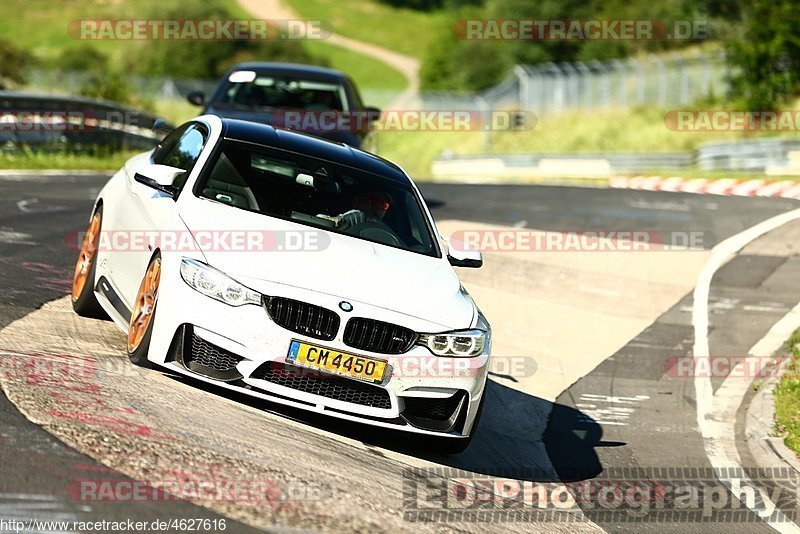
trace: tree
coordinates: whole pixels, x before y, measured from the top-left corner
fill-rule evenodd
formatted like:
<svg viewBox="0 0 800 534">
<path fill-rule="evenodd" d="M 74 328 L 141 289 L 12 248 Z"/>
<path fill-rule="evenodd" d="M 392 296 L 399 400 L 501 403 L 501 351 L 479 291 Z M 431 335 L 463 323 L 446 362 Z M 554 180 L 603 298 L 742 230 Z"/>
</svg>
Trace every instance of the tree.
<svg viewBox="0 0 800 534">
<path fill-rule="evenodd" d="M 792 0 L 752 0 L 742 7 L 742 23 L 737 32 L 728 37 L 727 46 L 729 63 L 733 71 L 731 78 L 731 92 L 733 97 L 742 99 L 749 109 L 756 110 L 774 109 L 800 93 L 800 30 L 800 7 Z"/>
<path fill-rule="evenodd" d="M 144 74 L 170 76 L 181 78 L 216 78 L 223 74 L 229 67 L 238 62 L 252 60 L 277 61 L 286 61 L 317 64 L 324 63 L 308 53 L 299 40 L 223 40 L 219 41 L 201 40 L 187 40 L 179 41 L 152 40 L 145 43 L 143 47 L 134 49 L 127 59 L 132 68 Z M 151 18 L 174 20 L 227 20 L 235 18 L 223 4 L 211 1 L 200 4 L 182 4 L 155 15 Z"/>
<path fill-rule="evenodd" d="M 26 78 L 25 71 L 33 61 L 33 57 L 27 52 L 23 50 L 10 41 L 4 39 L 0 39 L 0 89 L 4 89 L 19 84 L 23 84 Z"/>
</svg>

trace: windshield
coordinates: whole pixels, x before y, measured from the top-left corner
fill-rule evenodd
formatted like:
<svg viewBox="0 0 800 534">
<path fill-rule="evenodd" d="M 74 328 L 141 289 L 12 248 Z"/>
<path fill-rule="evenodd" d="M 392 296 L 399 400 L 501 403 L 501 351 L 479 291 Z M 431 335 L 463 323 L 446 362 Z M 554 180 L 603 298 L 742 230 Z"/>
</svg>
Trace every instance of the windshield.
<svg viewBox="0 0 800 534">
<path fill-rule="evenodd" d="M 199 196 L 235 207 L 351 236 L 360 239 L 431 256 L 438 256 L 431 230 L 417 195 L 411 187 L 364 171 L 311 157 L 232 141 L 224 141 L 222 147 L 211 167 L 211 171 L 202 178 L 196 191 Z"/>
<path fill-rule="evenodd" d="M 329 110 L 348 111 L 345 89 L 342 84 L 289 77 L 279 77 L 266 74 L 259 74 L 253 71 L 236 71 L 230 75 L 226 85 L 215 103 L 250 109 L 297 109 L 325 111 Z"/>
</svg>

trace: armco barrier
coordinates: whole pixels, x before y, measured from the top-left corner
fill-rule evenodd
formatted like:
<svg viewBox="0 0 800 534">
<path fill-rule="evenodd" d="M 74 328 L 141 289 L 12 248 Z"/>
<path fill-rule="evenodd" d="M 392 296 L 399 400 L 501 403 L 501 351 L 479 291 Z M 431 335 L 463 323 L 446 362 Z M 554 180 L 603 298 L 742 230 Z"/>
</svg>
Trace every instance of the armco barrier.
<svg viewBox="0 0 800 534">
<path fill-rule="evenodd" d="M 112 149 L 127 148 L 147 150 L 158 142 L 159 136 L 151 130 L 155 117 L 147 112 L 125 107 L 116 103 L 85 98 L 0 91 L 0 145 L 5 150 L 15 150 L 23 146 L 36 150 L 51 150 L 67 147 L 77 151 L 99 146 Z"/>
<path fill-rule="evenodd" d="M 494 177 L 521 178 L 557 176 L 572 177 L 606 177 L 618 174 L 632 174 L 652 172 L 679 172 L 683 170 L 765 172 L 770 175 L 800 175 L 800 140 L 766 138 L 754 140 L 708 143 L 702 144 L 693 152 L 651 153 L 576 153 L 463 155 L 443 154 L 433 162 L 432 172 L 435 177 L 447 178 Z"/>
</svg>

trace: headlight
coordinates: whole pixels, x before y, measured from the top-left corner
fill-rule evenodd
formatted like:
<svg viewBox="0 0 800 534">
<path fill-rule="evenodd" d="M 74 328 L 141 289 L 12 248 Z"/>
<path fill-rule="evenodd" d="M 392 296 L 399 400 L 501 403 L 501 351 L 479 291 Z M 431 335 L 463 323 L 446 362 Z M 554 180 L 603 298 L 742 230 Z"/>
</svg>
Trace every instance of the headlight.
<svg viewBox="0 0 800 534">
<path fill-rule="evenodd" d="M 219 271 L 201 262 L 188 258 L 183 258 L 181 263 L 180 270 L 182 278 L 190 287 L 203 294 L 232 306 L 239 306 L 247 304 L 261 304 L 261 294 L 240 284 Z"/>
<path fill-rule="evenodd" d="M 490 334 L 481 330 L 473 329 L 467 330 L 436 334 L 421 334 L 418 340 L 418 344 L 426 346 L 433 354 L 440 356 L 465 357 L 474 357 L 480 355 L 483 351 L 487 343 Z"/>
</svg>

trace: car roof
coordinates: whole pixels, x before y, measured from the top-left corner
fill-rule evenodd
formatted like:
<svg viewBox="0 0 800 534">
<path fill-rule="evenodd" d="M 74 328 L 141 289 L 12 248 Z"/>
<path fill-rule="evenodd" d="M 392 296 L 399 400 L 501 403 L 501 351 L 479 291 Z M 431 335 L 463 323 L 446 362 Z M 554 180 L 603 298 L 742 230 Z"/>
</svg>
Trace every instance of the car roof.
<svg viewBox="0 0 800 534">
<path fill-rule="evenodd" d="M 311 135 L 299 132 L 275 128 L 270 125 L 236 119 L 222 118 L 223 127 L 222 136 L 227 139 L 258 144 L 301 154 L 305 154 L 324 160 L 356 168 L 370 172 L 404 185 L 410 184 L 410 178 L 395 164 L 378 156 L 351 147 L 344 143 L 331 141 Z"/>
<path fill-rule="evenodd" d="M 328 68 L 313 65 L 289 63 L 269 62 L 246 62 L 236 65 L 230 69 L 229 73 L 240 70 L 251 70 L 261 73 L 267 73 L 275 75 L 294 76 L 300 75 L 320 80 L 342 81 L 347 79 L 347 75 L 340 71 Z"/>
</svg>

